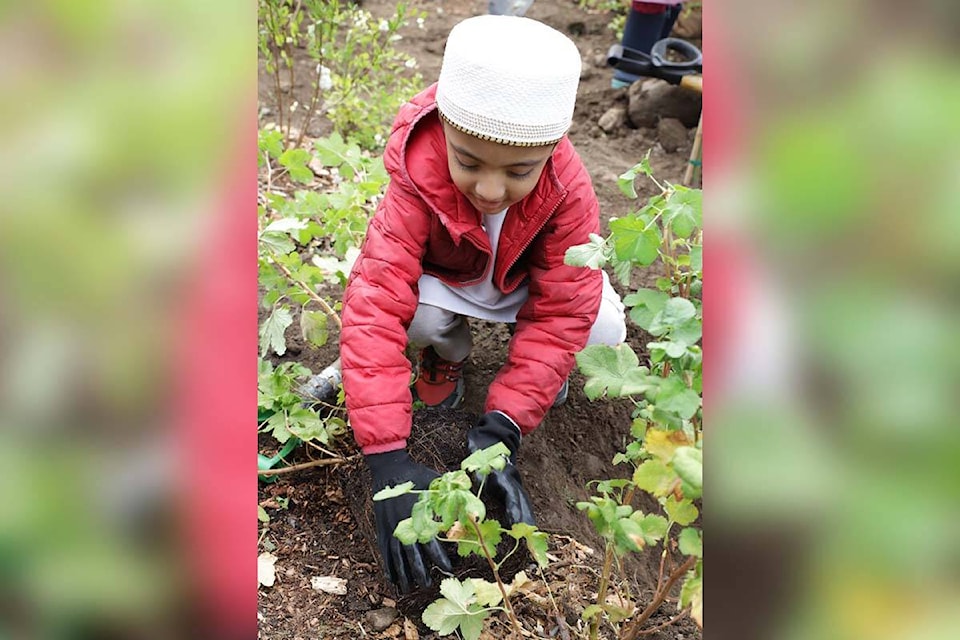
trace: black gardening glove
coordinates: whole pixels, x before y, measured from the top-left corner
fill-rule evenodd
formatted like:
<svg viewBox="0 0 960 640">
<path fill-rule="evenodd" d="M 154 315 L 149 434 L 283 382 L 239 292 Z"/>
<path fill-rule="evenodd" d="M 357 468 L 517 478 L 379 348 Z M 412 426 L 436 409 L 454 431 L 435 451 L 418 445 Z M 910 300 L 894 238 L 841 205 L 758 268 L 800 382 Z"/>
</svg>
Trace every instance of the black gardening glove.
<svg viewBox="0 0 960 640">
<path fill-rule="evenodd" d="M 411 581 L 422 587 L 431 586 L 430 567 L 436 566 L 449 573 L 452 569 L 448 556 L 436 539 L 426 544 L 403 545 L 393 534 L 399 522 L 411 516 L 411 511 L 418 498 L 419 494 L 407 494 L 385 500 L 373 502 L 378 545 L 388 579 L 399 586 L 402 593 L 408 593 L 411 589 Z M 374 494 L 386 487 L 412 481 L 416 489 L 426 489 L 432 480 L 438 477 L 438 473 L 410 459 L 406 450 L 402 449 L 378 454 L 367 455 L 366 460 L 372 476 L 372 487 Z"/>
<path fill-rule="evenodd" d="M 519 427 L 503 413 L 495 411 L 484 415 L 476 426 L 469 431 L 467 437 L 467 447 L 470 454 L 502 442 L 511 451 L 507 464 L 502 471 L 492 471 L 485 480 L 484 492 L 489 493 L 504 504 L 508 526 L 521 522 L 532 525 L 536 524 L 530 499 L 522 484 L 520 475 L 515 465 L 516 455 L 521 437 Z"/>
</svg>

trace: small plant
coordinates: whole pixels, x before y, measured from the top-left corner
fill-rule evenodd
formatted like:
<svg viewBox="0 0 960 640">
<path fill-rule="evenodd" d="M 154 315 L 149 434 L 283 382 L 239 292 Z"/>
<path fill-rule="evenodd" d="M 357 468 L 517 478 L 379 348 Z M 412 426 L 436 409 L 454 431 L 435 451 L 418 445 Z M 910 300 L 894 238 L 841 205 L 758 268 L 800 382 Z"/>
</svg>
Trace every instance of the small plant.
<svg viewBox="0 0 960 640">
<path fill-rule="evenodd" d="M 282 147 L 299 148 L 311 123 L 319 113 L 325 114 L 338 132 L 353 139 L 366 149 L 382 147 L 385 141 L 383 133 L 401 104 L 415 93 L 423 80 L 411 70 L 416 69 L 416 60 L 397 51 L 393 46 L 401 37 L 398 31 L 413 18 L 422 25 L 423 13 L 410 11 L 405 3 L 397 4 L 394 16 L 377 22 L 371 14 L 354 3 L 334 0 L 259 0 L 259 52 L 267 72 L 273 79 L 275 118 Z M 312 91 L 308 103 L 302 105 L 286 94 L 298 83 L 308 81 Z M 310 62 L 306 66 L 294 59 L 296 50 L 305 51 Z"/>
<path fill-rule="evenodd" d="M 272 352 L 282 357 L 287 351 L 287 332 L 298 316 L 300 336 L 308 344 L 318 348 L 328 343 L 331 324 L 340 327 L 338 296 L 322 296 L 324 288 L 343 288 L 372 215 L 389 179 L 380 158 L 371 157 L 354 143 L 344 141 L 338 134 L 314 141 L 312 150 L 283 148 L 279 132 L 273 129 L 260 131 L 259 146 L 263 179 L 260 192 L 258 248 L 259 276 L 263 308 L 270 310 L 260 325 L 260 399 L 261 429 L 269 432 L 282 444 L 292 435 L 326 444 L 327 438 L 343 431 L 344 421 L 335 415 L 343 404 L 342 396 L 321 415 L 302 406 L 303 398 L 295 391 L 297 382 L 302 382 L 311 372 L 302 366 L 286 362 L 275 368 L 264 359 Z M 275 186 L 277 182 L 309 184 L 315 188 L 298 190 L 291 194 Z M 319 180 L 312 167 L 323 176 Z"/>
<path fill-rule="evenodd" d="M 627 15 L 629 11 L 630 3 L 622 0 L 578 0 L 578 6 L 582 9 L 592 12 L 611 12 L 612 16 L 607 28 L 615 33 L 618 40 L 622 40 Z"/>
<path fill-rule="evenodd" d="M 414 490 L 412 482 L 383 489 L 374 496 L 373 500 L 383 500 L 410 493 L 420 493 L 409 518 L 399 522 L 394 534 L 403 544 L 426 543 L 434 539 L 456 543 L 458 555 L 465 557 L 476 555 L 486 559 L 494 578 L 494 583 L 473 577 L 462 580 L 447 578 L 442 581 L 440 589 L 442 597 L 428 606 L 421 617 L 425 625 L 443 635 L 459 630 L 465 640 L 478 640 L 484 621 L 494 611 L 504 611 L 517 631 L 522 631 L 511 601 L 511 595 L 528 580 L 522 571 L 508 584 L 503 581 L 499 571 L 505 561 L 517 551 L 522 541 L 541 568 L 547 565 L 548 535 L 529 525 L 520 522 L 505 530 L 497 520 L 486 520 L 486 509 L 479 497 L 486 476 L 492 471 L 504 469 L 509 451 L 505 445 L 499 444 L 474 453 L 462 461 L 460 470 L 446 473 L 434 480 L 426 490 Z M 505 534 L 515 540 L 514 547 L 497 562 L 496 551 Z M 472 484 L 469 473 L 483 479 L 476 493 L 471 492 Z"/>
<path fill-rule="evenodd" d="M 660 606 L 676 582 L 683 579 L 678 608 L 702 626 L 702 532 L 693 525 L 700 514 L 694 502 L 702 497 L 702 350 L 699 344 L 702 334 L 702 310 L 699 298 L 702 287 L 702 191 L 658 181 L 652 175 L 648 157 L 618 178 L 620 189 L 629 197 L 638 198 L 633 184 L 639 174 L 647 175 L 661 191 L 630 216 L 611 220 L 609 238 L 593 234 L 590 243 L 568 249 L 566 263 L 598 269 L 610 263 L 619 280 L 628 286 L 634 267 L 649 267 L 659 260 L 664 270 L 654 289 L 639 289 L 623 299 L 633 321 L 656 339 L 648 343 L 650 366 L 641 366 L 639 358 L 629 346 L 589 346 L 577 355 L 577 364 L 586 377 L 585 393 L 592 401 L 602 396 L 631 398 L 635 405 L 631 433 L 634 440 L 613 461 L 634 466 L 632 478 L 597 482 L 598 495 L 576 506 L 585 511 L 607 544 L 597 603 L 583 613 L 591 620 L 590 637 L 596 640 L 602 615 L 614 624 L 625 621 L 619 638 L 633 640 L 642 633 L 642 626 Z M 657 588 L 651 603 L 639 614 L 607 604 L 614 562 L 629 554 L 663 543 Z M 632 506 L 638 490 L 654 497 L 663 513 L 647 515 Z M 673 549 L 687 558 L 675 568 L 669 568 Z"/>
</svg>

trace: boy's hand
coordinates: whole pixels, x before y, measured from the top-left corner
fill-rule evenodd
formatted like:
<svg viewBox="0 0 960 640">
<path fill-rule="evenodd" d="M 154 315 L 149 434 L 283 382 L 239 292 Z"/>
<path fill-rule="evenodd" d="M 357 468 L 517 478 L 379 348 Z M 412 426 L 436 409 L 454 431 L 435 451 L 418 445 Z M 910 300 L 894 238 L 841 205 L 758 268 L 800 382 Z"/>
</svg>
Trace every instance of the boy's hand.
<svg viewBox="0 0 960 640">
<path fill-rule="evenodd" d="M 485 480 L 484 493 L 489 492 L 504 505 L 507 518 L 507 527 L 520 522 L 536 525 L 531 501 L 522 484 L 520 475 L 515 465 L 515 460 L 521 437 L 519 427 L 508 417 L 497 410 L 486 414 L 481 418 L 477 426 L 469 431 L 467 437 L 467 447 L 470 454 L 502 442 L 511 451 L 507 464 L 502 471 L 491 472 Z"/>
<path fill-rule="evenodd" d="M 402 593 L 409 593 L 412 583 L 422 587 L 431 587 L 430 567 L 436 566 L 449 573 L 452 568 L 447 554 L 435 539 L 426 544 L 403 545 L 393 534 L 399 522 L 410 517 L 412 508 L 419 497 L 415 494 L 408 494 L 385 500 L 373 502 L 378 545 L 388 579 L 399 586 Z M 365 458 L 372 475 L 372 488 L 375 493 L 386 487 L 412 481 L 417 489 L 426 489 L 432 480 L 440 474 L 411 460 L 406 450 L 401 450 L 369 455 Z"/>
</svg>

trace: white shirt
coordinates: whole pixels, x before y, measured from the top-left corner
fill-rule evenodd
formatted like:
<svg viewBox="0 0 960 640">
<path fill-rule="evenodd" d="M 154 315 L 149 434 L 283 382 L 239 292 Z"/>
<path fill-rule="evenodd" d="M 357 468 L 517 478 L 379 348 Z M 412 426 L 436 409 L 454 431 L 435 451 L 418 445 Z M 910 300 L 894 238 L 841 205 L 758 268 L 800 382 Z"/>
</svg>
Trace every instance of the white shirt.
<svg viewBox="0 0 960 640">
<path fill-rule="evenodd" d="M 510 294 L 505 294 L 498 290 L 492 281 L 500 234 L 507 210 L 505 209 L 497 214 L 484 214 L 483 226 L 489 238 L 493 257 L 483 280 L 477 284 L 463 287 L 453 287 L 432 276 L 425 274 L 419 280 L 419 302 L 448 310 L 459 314 L 495 322 L 514 322 L 519 310 L 528 297 L 528 285 L 522 285 Z"/>
</svg>

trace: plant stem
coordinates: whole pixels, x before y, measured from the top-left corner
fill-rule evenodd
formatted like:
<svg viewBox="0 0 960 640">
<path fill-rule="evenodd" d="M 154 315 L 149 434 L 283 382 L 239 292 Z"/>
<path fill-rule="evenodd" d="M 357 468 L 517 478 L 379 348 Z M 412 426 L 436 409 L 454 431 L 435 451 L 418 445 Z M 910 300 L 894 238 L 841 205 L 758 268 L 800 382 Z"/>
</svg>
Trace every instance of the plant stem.
<svg viewBox="0 0 960 640">
<path fill-rule="evenodd" d="M 688 607 L 669 620 L 657 626 L 638 632 L 638 635 L 647 635 L 663 629 L 679 621 L 682 617 L 690 612 L 691 608 Z"/>
<path fill-rule="evenodd" d="M 335 321 L 338 329 L 342 329 L 342 323 L 338 315 L 326 301 L 315 292 L 312 288 L 295 277 L 287 267 L 277 260 L 275 255 L 271 252 L 271 257 L 274 263 L 286 277 L 302 289 L 312 299 L 321 305 L 324 312 Z"/>
<path fill-rule="evenodd" d="M 702 115 L 701 115 L 695 135 L 694 141 L 689 160 L 685 173 L 682 184 L 689 187 L 692 186 L 696 167 L 695 164 L 700 160 L 702 145 Z"/>
<path fill-rule="evenodd" d="M 694 566 L 697 560 L 696 556 L 691 556 L 673 572 L 663 587 L 657 591 L 652 602 L 646 608 L 624 631 L 621 635 L 621 640 L 635 640 L 640 634 L 640 626 L 654 614 L 669 593 L 676 581 Z"/>
<path fill-rule="evenodd" d="M 613 557 L 613 544 L 607 543 L 605 551 L 604 562 L 601 577 L 600 585 L 598 591 L 597 604 L 602 607 L 605 602 L 608 589 Z M 600 621 L 603 616 L 599 613 L 592 618 L 590 629 L 590 640 L 597 640 Z"/>
<path fill-rule="evenodd" d="M 342 458 L 322 459 L 281 468 L 277 469 L 263 470 L 258 470 L 258 476 L 266 476 L 279 475 L 293 472 L 315 467 L 341 464 L 350 461 L 353 457 L 349 458 Z"/>
<path fill-rule="evenodd" d="M 488 548 L 483 537 L 477 521 L 471 513 L 468 517 L 470 522 L 473 527 L 478 538 L 481 549 L 486 558 L 502 596 L 508 616 L 518 633 L 522 634 L 522 628 L 512 606 L 505 588 L 502 581 L 496 564 L 493 559 L 493 555 Z"/>
</svg>

